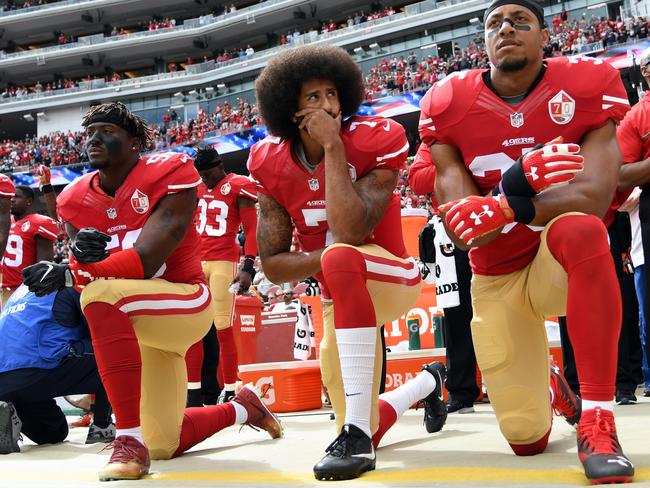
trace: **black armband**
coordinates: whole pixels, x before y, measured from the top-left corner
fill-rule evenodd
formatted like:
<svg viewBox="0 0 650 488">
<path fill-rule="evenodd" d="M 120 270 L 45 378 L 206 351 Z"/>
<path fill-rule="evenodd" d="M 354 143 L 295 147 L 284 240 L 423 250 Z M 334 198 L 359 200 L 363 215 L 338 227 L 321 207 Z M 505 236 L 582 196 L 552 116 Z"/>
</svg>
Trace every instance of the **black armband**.
<svg viewBox="0 0 650 488">
<path fill-rule="evenodd" d="M 53 186 L 50 184 L 45 184 L 47 185 L 43 185 L 42 189 L 41 189 L 44 195 L 45 194 L 50 193 L 54 191 Z"/>
<path fill-rule="evenodd" d="M 246 257 L 245 255 L 244 261 L 239 270 L 247 272 L 252 276 L 256 275 L 255 274 L 255 270 L 254 266 L 255 258 L 252 256 L 247 255 Z"/>
<path fill-rule="evenodd" d="M 532 198 L 517 196 L 506 196 L 506 199 L 510 207 L 514 213 L 514 221 L 524 224 L 529 224 L 534 218 L 536 214 L 535 206 L 534 206 Z"/>
</svg>

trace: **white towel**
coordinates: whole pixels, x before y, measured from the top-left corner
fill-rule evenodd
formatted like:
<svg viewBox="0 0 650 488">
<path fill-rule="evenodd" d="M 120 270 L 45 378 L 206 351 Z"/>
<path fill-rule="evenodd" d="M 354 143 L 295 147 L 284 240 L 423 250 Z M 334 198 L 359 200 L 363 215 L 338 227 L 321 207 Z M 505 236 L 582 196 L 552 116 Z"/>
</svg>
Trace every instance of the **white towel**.
<svg viewBox="0 0 650 488">
<path fill-rule="evenodd" d="M 460 302 L 458 287 L 458 282 L 454 257 L 455 246 L 447 234 L 444 227 L 442 219 L 438 216 L 434 215 L 430 222 L 434 225 L 435 234 L 434 239 L 436 262 L 432 271 L 436 287 L 436 306 L 439 308 L 449 308 L 459 306 Z"/>
</svg>

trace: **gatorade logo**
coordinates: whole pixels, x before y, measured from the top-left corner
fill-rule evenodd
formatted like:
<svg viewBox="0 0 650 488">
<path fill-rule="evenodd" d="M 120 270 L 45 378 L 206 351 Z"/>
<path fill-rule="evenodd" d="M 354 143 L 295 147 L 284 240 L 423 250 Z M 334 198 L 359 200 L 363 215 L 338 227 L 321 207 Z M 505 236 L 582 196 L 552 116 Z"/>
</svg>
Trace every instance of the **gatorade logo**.
<svg viewBox="0 0 650 488">
<path fill-rule="evenodd" d="M 396 388 L 400 386 L 414 378 L 415 374 L 409 372 L 403 373 L 405 374 L 399 373 L 386 374 L 386 381 L 385 386 L 387 390 Z"/>
<path fill-rule="evenodd" d="M 274 380 L 273 376 L 264 376 L 266 377 L 261 377 L 256 381 L 255 386 L 258 390 L 262 392 L 266 392 L 262 399 L 267 406 L 270 406 L 274 404 L 276 400 L 274 386 Z"/>
</svg>

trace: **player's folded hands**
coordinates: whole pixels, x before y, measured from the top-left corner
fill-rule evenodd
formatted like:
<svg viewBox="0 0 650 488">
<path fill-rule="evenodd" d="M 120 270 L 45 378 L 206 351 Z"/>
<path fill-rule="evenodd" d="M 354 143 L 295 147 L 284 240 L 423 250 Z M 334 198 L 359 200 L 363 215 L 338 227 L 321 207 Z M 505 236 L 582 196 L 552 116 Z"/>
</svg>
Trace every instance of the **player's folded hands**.
<svg viewBox="0 0 650 488">
<path fill-rule="evenodd" d="M 504 195 L 494 196 L 479 196 L 473 195 L 462 199 L 449 202 L 439 207 L 444 216 L 447 227 L 452 233 L 466 244 L 470 245 L 478 238 L 497 230 L 514 221 L 514 213 L 508 204 Z"/>
<path fill-rule="evenodd" d="M 82 228 L 77 233 L 72 243 L 71 252 L 79 263 L 93 263 L 101 261 L 105 259 L 109 256 L 106 246 L 111 240 L 110 236 L 94 228 Z"/>
<path fill-rule="evenodd" d="M 23 279 L 24 283 L 36 296 L 41 297 L 53 292 L 61 290 L 66 287 L 72 287 L 74 284 L 73 274 L 67 265 L 45 261 L 41 261 L 37 263 L 27 267 L 22 270 Z"/>
</svg>

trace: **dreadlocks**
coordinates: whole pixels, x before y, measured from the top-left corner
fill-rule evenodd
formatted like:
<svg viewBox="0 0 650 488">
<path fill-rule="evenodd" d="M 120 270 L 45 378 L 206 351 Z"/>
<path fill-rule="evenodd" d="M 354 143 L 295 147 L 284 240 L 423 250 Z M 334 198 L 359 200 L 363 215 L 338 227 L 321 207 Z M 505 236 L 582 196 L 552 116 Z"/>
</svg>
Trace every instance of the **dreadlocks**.
<svg viewBox="0 0 650 488">
<path fill-rule="evenodd" d="M 103 122 L 115 124 L 128 132 L 131 136 L 139 139 L 141 149 L 149 149 L 153 144 L 152 132 L 143 118 L 130 112 L 124 104 L 119 101 L 97 105 L 89 109 L 82 119 L 82 126 L 86 127 L 95 122 Z"/>
<path fill-rule="evenodd" d="M 263 70 L 257 79 L 255 85 L 257 101 L 262 118 L 271 134 L 288 139 L 294 139 L 299 137 L 298 125 L 291 120 L 298 108 L 298 98 L 304 81 L 319 79 L 331 80 L 337 89 L 343 117 L 355 114 L 364 97 L 364 83 L 360 68 L 346 51 L 337 47 L 324 45 L 322 46 L 307 46 L 291 49 L 274 57 Z"/>
</svg>

